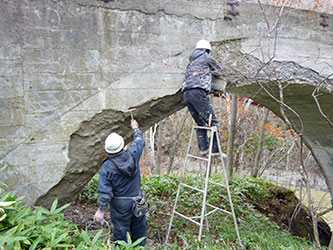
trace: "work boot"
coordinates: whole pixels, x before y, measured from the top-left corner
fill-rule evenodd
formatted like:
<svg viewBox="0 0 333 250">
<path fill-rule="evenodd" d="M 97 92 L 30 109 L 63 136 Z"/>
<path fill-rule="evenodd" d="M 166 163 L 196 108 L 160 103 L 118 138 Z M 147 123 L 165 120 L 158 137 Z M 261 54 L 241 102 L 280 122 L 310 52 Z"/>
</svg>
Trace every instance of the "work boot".
<svg viewBox="0 0 333 250">
<path fill-rule="evenodd" d="M 220 155 L 217 151 L 216 153 L 212 153 L 211 156 L 213 158 L 219 158 Z"/>
<path fill-rule="evenodd" d="M 218 153 L 212 153 L 212 158 L 219 158 L 220 157 L 220 153 L 216 152 Z M 226 158 L 227 157 L 226 154 L 222 153 L 221 154 L 222 158 Z"/>
<path fill-rule="evenodd" d="M 207 150 L 200 150 L 200 156 L 203 157 L 207 157 L 208 155 L 209 149 L 205 149 Z"/>
</svg>

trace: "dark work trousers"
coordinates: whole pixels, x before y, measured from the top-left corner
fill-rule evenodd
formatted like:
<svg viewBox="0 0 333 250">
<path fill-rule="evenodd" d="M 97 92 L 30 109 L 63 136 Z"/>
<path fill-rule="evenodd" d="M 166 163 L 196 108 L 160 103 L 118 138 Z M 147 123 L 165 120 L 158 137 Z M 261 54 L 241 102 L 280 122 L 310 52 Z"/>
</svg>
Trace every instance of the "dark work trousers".
<svg viewBox="0 0 333 250">
<path fill-rule="evenodd" d="M 208 126 L 210 113 L 212 115 L 211 126 L 217 126 L 218 135 L 220 139 L 220 124 L 219 120 L 216 115 L 214 109 L 210 100 L 207 93 L 203 89 L 197 88 L 192 89 L 188 89 L 183 92 L 183 97 L 184 101 L 188 108 L 193 118 L 198 126 Z M 209 149 L 209 140 L 207 134 L 207 130 L 203 129 L 197 129 L 197 136 L 199 149 L 202 151 Z M 219 152 L 218 148 L 217 139 L 215 135 L 213 141 L 213 146 L 212 153 Z"/>
<path fill-rule="evenodd" d="M 113 226 L 113 241 L 122 240 L 127 242 L 127 232 L 130 232 L 132 242 L 135 242 L 136 240 L 146 236 L 146 216 L 135 217 L 132 213 L 132 206 L 133 202 L 132 199 L 120 199 L 114 198 L 111 200 L 110 213 L 111 219 Z M 144 246 L 146 242 L 145 238 L 139 245 Z"/>
</svg>

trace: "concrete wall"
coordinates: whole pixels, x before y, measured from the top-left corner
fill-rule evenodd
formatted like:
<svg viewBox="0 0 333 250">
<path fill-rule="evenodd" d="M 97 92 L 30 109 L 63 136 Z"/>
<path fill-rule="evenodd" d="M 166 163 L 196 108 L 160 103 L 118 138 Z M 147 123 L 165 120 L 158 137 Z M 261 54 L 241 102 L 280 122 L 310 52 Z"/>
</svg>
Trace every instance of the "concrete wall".
<svg viewBox="0 0 333 250">
<path fill-rule="evenodd" d="M 188 56 L 197 40 L 203 38 L 216 42 L 240 39 L 240 49 L 265 60 L 273 55 L 274 33 L 267 32 L 267 24 L 258 4 L 242 4 L 239 9 L 241 15 L 235 18 L 227 15 L 228 7 L 223 0 L 195 0 L 170 1 L 160 0 L 114 1 L 80 0 L 65 1 L 37 0 L 0 1 L 0 119 L 0 166 L 6 166 L 0 178 L 21 195 L 26 195 L 26 204 L 49 204 L 56 196 L 64 202 L 70 200 L 98 170 L 103 155 L 103 140 L 114 129 L 130 141 L 130 128 L 125 126 L 129 120 L 129 113 L 122 112 L 135 105 L 138 109 L 135 115 L 143 129 L 184 106 L 179 92 Z M 333 24 L 330 18 L 330 27 L 325 29 L 319 25 L 319 13 L 287 9 L 280 22 L 275 57 L 281 60 L 291 60 L 318 71 L 324 75 L 332 74 L 333 56 Z M 270 27 L 274 26 L 280 8 L 267 6 L 265 10 Z M 218 60 L 223 64 L 224 58 Z"/>
</svg>

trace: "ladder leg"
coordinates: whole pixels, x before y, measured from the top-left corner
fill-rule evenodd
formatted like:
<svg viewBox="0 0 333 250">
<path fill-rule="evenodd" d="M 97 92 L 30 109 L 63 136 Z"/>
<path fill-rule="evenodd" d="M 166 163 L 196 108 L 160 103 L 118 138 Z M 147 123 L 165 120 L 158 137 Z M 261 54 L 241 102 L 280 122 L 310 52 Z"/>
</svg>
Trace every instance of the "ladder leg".
<svg viewBox="0 0 333 250">
<path fill-rule="evenodd" d="M 176 208 L 180 193 L 181 185 L 185 171 L 188 159 L 188 154 L 190 153 L 191 147 L 192 137 L 193 139 L 194 128 L 192 128 L 190 139 L 188 146 L 187 152 L 184 164 L 181 172 L 180 181 L 179 183 L 177 192 L 175 201 L 172 212 L 168 229 L 165 241 L 165 243 L 167 243 L 169 238 L 172 226 L 174 216 L 176 209 Z"/>
<path fill-rule="evenodd" d="M 200 173 L 201 189 L 204 190 L 204 179 L 202 171 L 203 171 L 202 164 L 201 160 L 200 162 L 199 160 Z M 209 240 L 209 229 L 208 216 L 205 216 L 205 222 L 206 230 L 208 238 Z M 206 205 L 205 208 L 204 214 L 207 214 Z"/>
<path fill-rule="evenodd" d="M 206 224 L 206 229 L 208 241 L 209 241 L 210 238 L 209 233 L 209 228 L 208 217 L 209 216 L 205 216 L 205 220 Z M 205 215 L 207 214 L 207 209 L 206 211 L 207 207 L 206 205 L 205 208 L 205 212 L 204 210 Z"/>
<path fill-rule="evenodd" d="M 204 186 L 203 201 L 201 215 L 200 222 L 200 226 L 198 239 L 199 243 L 201 241 L 203 224 L 203 220 L 205 219 L 206 209 L 207 190 L 208 186 L 208 180 L 210 175 L 211 169 L 211 155 L 213 143 L 213 136 L 210 137 L 210 142 L 208 156 L 208 160 L 207 164 L 205 182 Z M 207 223 L 207 218 L 206 221 Z M 208 228 L 207 229 L 208 231 Z"/>
<path fill-rule="evenodd" d="M 204 177 L 202 171 L 203 171 L 202 166 L 201 160 L 199 163 L 200 169 L 200 175 L 201 185 L 201 189 L 204 190 L 204 185 L 205 185 L 204 181 Z M 209 237 L 209 228 L 208 217 L 206 216 L 204 216 L 205 223 L 208 239 Z M 207 214 L 207 208 L 205 205 L 205 209 L 204 214 Z"/>
<path fill-rule="evenodd" d="M 217 140 L 220 157 L 223 170 L 224 173 L 225 183 L 227 191 L 228 197 L 230 204 L 231 211 L 233 218 L 235 229 L 237 235 L 238 243 L 241 249 L 243 249 L 243 246 L 240 237 L 237 220 L 236 217 L 234 210 L 231 194 L 230 190 L 228 177 L 226 169 L 222 155 L 221 149 L 221 145 L 220 140 L 216 131 Z"/>
<path fill-rule="evenodd" d="M 199 161 L 199 162 L 200 174 L 201 188 L 204 189 L 204 180 L 202 170 L 203 172 L 202 165 L 201 161 Z"/>
<path fill-rule="evenodd" d="M 176 208 L 180 192 L 180 189 L 181 185 L 179 185 L 178 188 L 176 196 L 176 198 L 173 208 L 172 214 L 171 216 L 169 225 L 165 241 L 165 243 L 167 243 L 170 235 L 172 225 L 173 221 Z"/>
<path fill-rule="evenodd" d="M 201 241 L 203 225 L 203 221 L 205 217 L 206 209 L 207 190 L 207 187 L 209 175 L 210 162 L 209 160 L 209 165 L 207 167 L 205 183 L 204 189 L 203 200 L 201 216 L 200 221 L 200 226 L 198 239 L 199 243 Z"/>
</svg>

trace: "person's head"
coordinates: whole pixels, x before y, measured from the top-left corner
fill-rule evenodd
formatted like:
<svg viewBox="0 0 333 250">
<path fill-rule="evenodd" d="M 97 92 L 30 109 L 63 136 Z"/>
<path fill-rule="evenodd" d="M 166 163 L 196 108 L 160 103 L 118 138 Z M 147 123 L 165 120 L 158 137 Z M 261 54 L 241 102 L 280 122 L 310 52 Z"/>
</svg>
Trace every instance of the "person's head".
<svg viewBox="0 0 333 250">
<path fill-rule="evenodd" d="M 123 137 L 118 134 L 113 132 L 106 138 L 105 143 L 105 151 L 110 154 L 116 154 L 120 152 L 124 147 L 124 141 Z"/>
<path fill-rule="evenodd" d="M 201 49 L 206 50 L 209 54 L 211 50 L 212 50 L 211 45 L 209 41 L 202 39 L 204 40 L 200 40 L 196 43 L 196 47 L 194 48 L 199 49 Z"/>
</svg>

